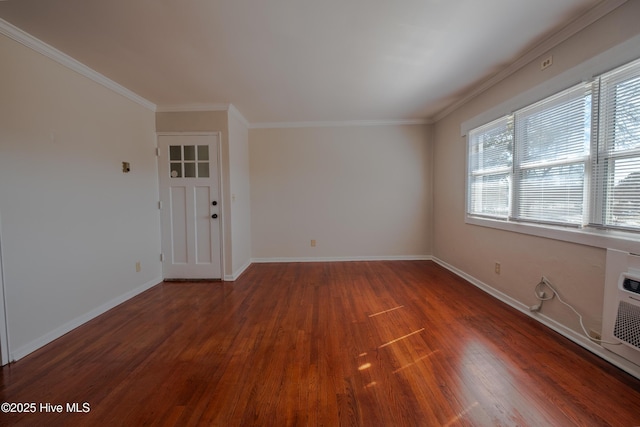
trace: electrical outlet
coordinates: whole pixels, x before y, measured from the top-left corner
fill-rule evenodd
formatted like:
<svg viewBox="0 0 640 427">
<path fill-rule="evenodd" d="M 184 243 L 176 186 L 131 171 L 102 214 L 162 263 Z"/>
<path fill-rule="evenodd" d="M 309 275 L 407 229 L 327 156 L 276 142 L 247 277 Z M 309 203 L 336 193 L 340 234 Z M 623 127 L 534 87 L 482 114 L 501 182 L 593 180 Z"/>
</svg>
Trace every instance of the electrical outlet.
<svg viewBox="0 0 640 427">
<path fill-rule="evenodd" d="M 543 70 L 547 68 L 552 65 L 553 61 L 553 56 L 549 55 L 551 56 L 549 56 L 541 61 L 540 69 Z"/>
<path fill-rule="evenodd" d="M 316 247 L 316 240 L 314 239 L 312 239 L 310 245 L 312 247 Z"/>
<path fill-rule="evenodd" d="M 593 339 L 597 340 L 601 340 L 602 339 L 601 335 L 598 331 L 591 329 L 589 332 L 589 336 Z"/>
<path fill-rule="evenodd" d="M 135 265 L 136 272 L 140 272 L 141 270 L 141 262 L 139 261 L 137 261 Z"/>
<path fill-rule="evenodd" d="M 499 275 L 501 271 L 501 264 L 498 262 L 496 262 L 495 264 L 494 271 L 496 272 L 494 273 Z"/>
</svg>

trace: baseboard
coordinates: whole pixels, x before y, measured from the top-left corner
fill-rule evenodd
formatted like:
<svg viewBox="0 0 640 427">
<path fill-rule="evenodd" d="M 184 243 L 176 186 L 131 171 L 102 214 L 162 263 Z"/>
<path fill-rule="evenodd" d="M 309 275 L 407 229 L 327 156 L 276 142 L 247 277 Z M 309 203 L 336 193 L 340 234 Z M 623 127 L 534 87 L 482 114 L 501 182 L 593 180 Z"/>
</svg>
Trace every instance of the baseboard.
<svg viewBox="0 0 640 427">
<path fill-rule="evenodd" d="M 252 259 L 248 259 L 244 264 L 231 275 L 225 275 L 224 277 L 224 281 L 233 281 L 237 280 L 242 273 L 252 264 Z"/>
<path fill-rule="evenodd" d="M 9 352 L 10 361 L 14 362 L 46 345 L 65 334 L 111 309 L 124 302 L 156 285 L 162 282 L 162 277 L 158 277 L 122 295 L 115 298 L 83 315 L 76 318 L 68 322 L 37 339 L 32 341 L 27 344 L 22 346 L 15 350 Z"/>
<path fill-rule="evenodd" d="M 398 261 L 421 260 L 431 260 L 433 259 L 431 255 L 401 255 L 397 256 L 368 256 L 346 257 L 280 257 L 258 258 L 252 258 L 252 263 L 276 263 L 299 262 L 339 262 L 362 261 Z"/>
<path fill-rule="evenodd" d="M 433 261 L 477 287 L 490 295 L 543 324 L 561 335 L 633 376 L 640 379 L 640 367 L 610 351 L 573 330 L 568 328 L 564 325 L 541 313 L 531 312 L 528 306 L 480 281 L 455 267 L 433 256 Z"/>
</svg>

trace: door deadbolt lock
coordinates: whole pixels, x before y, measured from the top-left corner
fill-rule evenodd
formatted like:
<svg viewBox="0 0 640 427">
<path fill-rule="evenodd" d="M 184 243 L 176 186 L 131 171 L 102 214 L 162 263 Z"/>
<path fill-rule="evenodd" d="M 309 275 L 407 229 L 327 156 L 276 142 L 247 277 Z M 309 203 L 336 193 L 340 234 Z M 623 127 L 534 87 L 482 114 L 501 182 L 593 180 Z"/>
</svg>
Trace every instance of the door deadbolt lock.
<svg viewBox="0 0 640 427">
<path fill-rule="evenodd" d="M 211 217 L 214 219 L 216 219 L 218 216 L 219 215 L 214 213 Z"/>
<path fill-rule="evenodd" d="M 214 206 L 216 206 L 218 204 L 217 201 L 213 201 L 212 204 Z"/>
</svg>

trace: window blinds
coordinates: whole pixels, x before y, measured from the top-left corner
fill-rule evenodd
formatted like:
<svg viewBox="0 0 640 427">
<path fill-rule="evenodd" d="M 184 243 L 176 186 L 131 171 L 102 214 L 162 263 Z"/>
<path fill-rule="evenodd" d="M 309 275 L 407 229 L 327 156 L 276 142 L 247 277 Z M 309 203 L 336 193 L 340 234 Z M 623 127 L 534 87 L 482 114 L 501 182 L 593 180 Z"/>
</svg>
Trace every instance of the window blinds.
<svg viewBox="0 0 640 427">
<path fill-rule="evenodd" d="M 470 131 L 468 137 L 468 166 L 467 211 L 469 215 L 505 220 L 581 227 L 587 225 L 603 228 L 617 228 L 640 232 L 640 59 L 629 64 L 597 77 L 592 82 L 580 84 Z"/>
<path fill-rule="evenodd" d="M 597 145 L 597 153 L 594 157 L 592 167 L 594 171 L 594 198 L 601 202 L 594 205 L 594 223 L 602 226 L 640 229 L 640 60 L 601 76 L 599 92 L 599 129 Z"/>
<path fill-rule="evenodd" d="M 468 185 L 471 190 L 467 201 L 468 213 L 484 216 L 499 218 L 507 218 L 509 214 L 510 186 L 512 167 L 513 128 L 511 117 L 505 117 L 475 129 L 469 133 Z"/>
<path fill-rule="evenodd" d="M 590 146 L 590 111 L 591 103 L 590 92 L 585 85 L 580 85 L 515 112 L 516 158 L 514 166 L 514 190 L 516 194 L 513 215 L 514 219 L 544 222 L 581 225 L 583 223 L 585 175 Z"/>
</svg>

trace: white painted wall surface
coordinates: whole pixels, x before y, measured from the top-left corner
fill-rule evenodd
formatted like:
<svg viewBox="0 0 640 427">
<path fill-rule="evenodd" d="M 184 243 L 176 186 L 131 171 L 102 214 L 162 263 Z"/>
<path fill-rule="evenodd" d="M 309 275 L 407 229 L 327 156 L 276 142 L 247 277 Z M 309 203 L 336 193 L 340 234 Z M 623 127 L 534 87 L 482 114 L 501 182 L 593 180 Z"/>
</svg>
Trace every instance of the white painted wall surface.
<svg viewBox="0 0 640 427">
<path fill-rule="evenodd" d="M 295 259 L 425 257 L 431 254 L 431 145 L 428 125 L 388 125 L 302 128 L 250 129 L 250 143 L 252 257 L 258 260 Z M 312 239 L 316 240 L 317 247 L 309 246 Z"/>
<path fill-rule="evenodd" d="M 251 262 L 251 219 L 249 153 L 249 131 L 246 123 L 232 106 L 228 114 L 229 126 L 229 157 L 231 213 L 229 220 L 231 221 L 232 267 L 232 276 L 227 279 L 235 279 Z"/>
<path fill-rule="evenodd" d="M 0 35 L 0 205 L 3 231 L 3 256 L 11 358 L 20 357 L 121 301 L 161 280 L 160 247 L 154 113 L 112 91 L 5 37 Z M 121 164 L 124 160 L 131 163 L 131 173 L 123 174 Z M 141 272 L 136 272 L 136 261 L 141 262 Z"/>
</svg>

